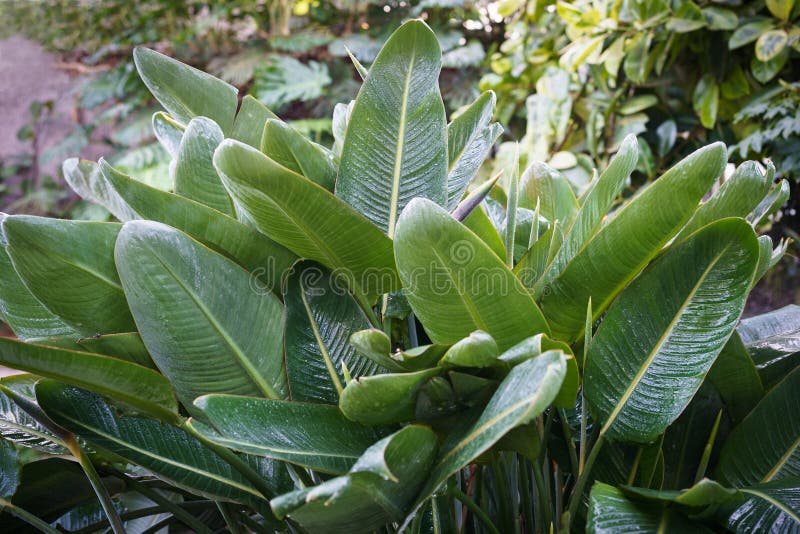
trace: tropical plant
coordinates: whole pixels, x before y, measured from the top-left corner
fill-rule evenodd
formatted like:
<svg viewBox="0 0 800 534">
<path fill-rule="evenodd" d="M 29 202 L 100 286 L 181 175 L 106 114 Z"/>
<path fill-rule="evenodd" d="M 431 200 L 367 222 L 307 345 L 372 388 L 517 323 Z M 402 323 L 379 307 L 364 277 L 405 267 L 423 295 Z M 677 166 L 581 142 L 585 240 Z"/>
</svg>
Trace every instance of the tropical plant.
<svg viewBox="0 0 800 534">
<path fill-rule="evenodd" d="M 725 167 L 727 152 L 719 142 L 693 153 L 607 216 L 638 160 L 638 140 L 626 136 L 614 158 L 579 197 L 561 174 L 541 162 L 508 174 L 506 191 L 497 188 L 498 177 L 467 189 L 502 128 L 492 121 L 495 96 L 487 92 L 448 123 L 438 84 L 442 53 L 436 37 L 422 21 L 410 21 L 392 35 L 368 70 L 355 102 L 336 107 L 332 149 L 309 141 L 250 96 L 238 101 L 235 87 L 146 48 L 134 51 L 141 78 L 165 110 L 152 117 L 157 137 L 171 157 L 171 192 L 151 187 L 108 164 L 71 159 L 64 163 L 65 176 L 77 193 L 106 207 L 120 222 L 69 221 L 21 215 L 2 216 L 0 310 L 20 340 L 0 339 L 0 363 L 31 373 L 0 381 L 1 532 L 32 526 L 41 530 L 153 532 L 180 523 L 196 532 L 302 532 L 489 532 L 616 531 L 622 524 L 643 531 L 730 529 L 741 533 L 798 529 L 799 311 L 795 306 L 737 324 L 750 288 L 785 251 L 752 228 L 786 200 L 783 187 L 752 163 L 744 163 L 703 203 Z"/>
</svg>

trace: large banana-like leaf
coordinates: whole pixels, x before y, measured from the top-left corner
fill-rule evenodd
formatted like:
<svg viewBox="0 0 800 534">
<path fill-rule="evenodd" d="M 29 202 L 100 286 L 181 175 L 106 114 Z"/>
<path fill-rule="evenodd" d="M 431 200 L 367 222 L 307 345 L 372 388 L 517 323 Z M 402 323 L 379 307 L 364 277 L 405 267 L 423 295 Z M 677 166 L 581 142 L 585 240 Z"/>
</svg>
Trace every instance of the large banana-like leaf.
<svg viewBox="0 0 800 534">
<path fill-rule="evenodd" d="M 737 534 L 766 533 L 795 533 L 800 532 L 800 478 L 794 477 L 748 487 L 741 490 L 745 497 L 744 502 L 729 507 L 718 515 L 728 512 L 725 525 L 730 531 Z"/>
<path fill-rule="evenodd" d="M 263 496 L 245 480 L 243 476 L 199 441 L 180 429 L 148 418 L 128 416 L 120 418 L 99 396 L 80 389 L 50 381 L 42 381 L 36 385 L 36 396 L 41 407 L 53 421 L 74 433 L 94 446 L 107 450 L 149 470 L 157 476 L 189 492 L 215 499 L 263 506 Z"/>
<path fill-rule="evenodd" d="M 164 223 L 183 231 L 217 251 L 225 255 L 258 276 L 259 285 L 280 294 L 282 277 L 296 260 L 296 255 L 256 230 L 204 205 L 183 197 L 156 189 L 140 182 L 116 170 L 101 159 L 100 168 L 103 176 L 112 187 L 113 194 L 137 213 L 135 219 L 144 218 Z M 114 201 L 113 197 L 109 199 L 100 199 L 99 203 L 105 206 Z"/>
<path fill-rule="evenodd" d="M 372 361 L 359 355 L 349 341 L 351 335 L 370 326 L 363 312 L 351 295 L 338 286 L 329 273 L 317 264 L 307 262 L 296 265 L 287 281 L 284 300 L 286 308 L 285 356 L 291 400 L 332 404 L 338 404 L 340 392 L 346 380 L 342 368 L 343 364 L 354 378 L 373 374 L 381 368 Z"/>
<path fill-rule="evenodd" d="M 764 398 L 731 433 L 721 451 L 716 473 L 718 478 L 734 486 L 740 487 L 755 484 L 764 483 L 789 477 L 800 477 L 800 420 L 797 416 L 800 411 L 800 367 L 787 376 L 767 394 Z"/>
<path fill-rule="evenodd" d="M 287 516 L 297 522 L 310 533 L 343 534 L 372 532 L 391 521 L 398 521 L 405 516 L 409 504 L 424 481 L 436 453 L 436 435 L 425 426 L 410 425 L 376 443 L 365 452 L 346 475 L 329 480 L 318 486 L 307 488 L 283 495 L 271 501 L 272 508 L 279 518 Z"/>
<path fill-rule="evenodd" d="M 760 374 L 765 387 L 767 388 L 779 381 L 800 363 L 800 306 L 794 304 L 757 316 L 742 320 L 737 330 L 741 337 Z"/>
<path fill-rule="evenodd" d="M 569 263 L 594 235 L 636 166 L 638 158 L 638 142 L 634 135 L 626 137 L 617 153 L 603 173 L 593 182 L 581 199 L 581 209 L 573 216 L 571 224 L 564 221 L 564 240 L 554 257 L 534 287 L 534 294 L 537 298 L 545 292 L 545 288 L 562 273 Z M 550 199 L 541 199 L 550 203 Z"/>
<path fill-rule="evenodd" d="M 487 155 L 492 146 L 503 131 L 503 127 L 497 123 L 490 124 L 493 116 L 496 102 L 496 97 L 493 91 L 486 91 L 447 126 L 448 156 L 447 191 L 447 207 L 450 212 L 457 206 Z"/>
<path fill-rule="evenodd" d="M 689 534 L 714 532 L 701 524 L 693 522 L 672 509 L 658 504 L 648 503 L 637 503 L 626 498 L 622 491 L 606 484 L 598 482 L 592 487 L 590 498 L 586 532 L 590 534 L 617 534 L 622 532 L 639 533 L 656 533 L 677 532 Z"/>
<path fill-rule="evenodd" d="M 25 341 L 69 335 L 80 336 L 73 329 L 36 299 L 20 278 L 13 266 L 6 250 L 6 243 L 2 227 L 2 222 L 5 218 L 6 214 L 0 214 L 0 316 L 12 329 L 17 337 Z"/>
<path fill-rule="evenodd" d="M 133 221 L 125 224 L 118 238 L 115 255 L 121 279 L 141 336 L 154 362 L 171 381 L 180 399 L 188 409 L 196 397 L 209 393 L 233 393 L 280 398 L 287 396 L 287 389 L 282 347 L 283 333 L 283 307 L 273 293 L 254 288 L 251 275 L 229 260 L 205 247 L 179 231 L 165 225 L 149 221 Z"/>
<path fill-rule="evenodd" d="M 54 455 L 67 454 L 66 446 L 63 441 L 17 405 L 4 391 L 0 390 L 0 442 L 4 439 L 25 448 L 32 448 L 45 453 Z M 39 377 L 32 375 L 25 374 L 11 376 L 0 380 L 0 386 L 7 388 L 15 393 L 29 397 L 33 401 L 33 388 Z"/>
<path fill-rule="evenodd" d="M 395 254 L 406 297 L 434 343 L 453 344 L 476 330 L 483 330 L 493 337 L 501 351 L 532 335 L 549 331 L 547 324 L 527 290 L 502 261 L 482 240 L 448 214 L 444 209 L 425 199 L 415 199 L 406 208 L 399 219 L 395 247 Z"/>
<path fill-rule="evenodd" d="M 152 125 L 155 136 L 171 157 L 176 158 L 186 126 L 175 119 L 166 112 L 160 111 L 153 114 L 152 119 Z M 73 162 L 77 158 L 72 158 Z"/>
<path fill-rule="evenodd" d="M 236 141 L 225 140 L 215 154 L 215 163 L 227 188 L 236 201 L 261 231 L 302 257 L 314 260 L 339 273 L 353 286 L 369 296 L 375 296 L 396 289 L 398 283 L 390 239 L 349 205 L 312 181 L 278 164 L 260 152 Z"/>
<path fill-rule="evenodd" d="M 138 332 L 113 334 L 76 339 L 75 343 L 86 351 L 99 354 L 107 355 L 144 366 L 154 368 L 155 366 Z"/>
<path fill-rule="evenodd" d="M 562 174 L 544 163 L 534 161 L 524 172 L 520 179 L 520 206 L 534 211 L 538 203 L 541 216 L 552 222 L 558 221 L 562 228 L 569 228 L 573 219 L 580 208 L 571 185 L 567 178 Z M 619 172 L 604 173 L 604 183 L 593 186 L 592 204 L 585 204 L 587 209 L 585 217 L 589 214 L 588 208 L 591 206 L 597 210 L 592 212 L 592 223 L 587 219 L 586 228 L 598 223 L 596 219 L 602 206 L 609 204 L 609 197 L 613 203 L 612 194 L 625 182 L 624 173 L 630 165 L 628 159 L 634 160 L 635 149 L 633 145 L 624 144 L 624 149 L 632 154 L 623 153 L 621 160 L 619 155 L 612 165 L 619 166 Z M 595 195 L 599 195 L 600 191 L 605 191 L 606 195 L 601 203 L 599 198 L 595 200 Z"/>
<path fill-rule="evenodd" d="M 0 437 L 0 498 L 9 498 L 13 496 L 16 491 L 20 481 L 20 463 L 18 459 L 19 454 L 16 448 L 8 441 Z"/>
<path fill-rule="evenodd" d="M 194 117 L 203 116 L 213 120 L 227 133 L 231 131 L 238 104 L 238 90 L 229 84 L 210 75 L 150 49 L 139 47 L 134 50 L 133 57 L 140 77 L 153 95 L 172 116 L 185 124 L 189 123 Z"/>
<path fill-rule="evenodd" d="M 190 121 L 184 133 L 175 158 L 174 169 L 174 189 L 175 193 L 205 205 L 229 216 L 235 217 L 235 211 L 232 201 L 220 180 L 213 163 L 213 152 L 224 138 L 223 132 L 215 122 L 205 117 L 196 117 Z"/>
<path fill-rule="evenodd" d="M 113 187 L 103 175 L 97 163 L 76 158 L 71 158 L 64 161 L 62 168 L 63 174 L 68 185 L 82 198 L 103 206 L 115 217 L 122 222 L 139 218 L 139 214 L 115 191 Z"/>
<path fill-rule="evenodd" d="M 687 240 L 673 246 L 624 291 L 609 310 L 590 345 L 585 366 L 585 393 L 595 417 L 603 426 L 601 433 L 613 439 L 646 443 L 656 438 L 677 418 L 689 402 L 733 330 L 743 307 L 756 266 L 758 251 L 756 237 L 749 225 L 742 219 L 724 219 L 706 227 Z"/>
<path fill-rule="evenodd" d="M 174 419 L 177 412 L 177 407 L 169 381 L 161 375 L 153 370 L 118 359 L 91 353 L 61 349 L 0 338 L 0 364 L 57 380 L 93 391 L 125 403 L 141 411 L 169 421 Z"/>
<path fill-rule="evenodd" d="M 277 163 L 307 178 L 328 190 L 333 191 L 337 177 L 338 165 L 332 153 L 323 147 L 311 141 L 305 136 L 282 121 L 276 120 L 268 120 L 264 129 L 264 133 L 260 147 L 261 151 Z"/>
<path fill-rule="evenodd" d="M 363 424 L 374 425 L 385 425 L 410 421 L 414 419 L 418 393 L 425 383 L 430 379 L 441 374 L 443 370 L 436 368 L 414 372 L 394 374 L 388 373 L 365 377 L 349 382 L 341 395 L 339 405 L 342 412 L 350 419 Z"/>
<path fill-rule="evenodd" d="M 553 350 L 520 364 L 513 368 L 494 393 L 477 421 L 460 432 L 455 432 L 448 437 L 425 485 L 417 501 L 419 505 L 451 475 L 468 464 L 499 441 L 504 435 L 514 428 L 530 421 L 544 411 L 555 398 L 560 389 L 566 373 L 565 355 L 560 351 Z"/>
<path fill-rule="evenodd" d="M 738 421 L 744 418 L 755 405 L 760 401 L 764 394 L 764 389 L 756 367 L 746 349 L 738 332 L 734 332 L 724 347 L 719 356 L 709 371 L 708 378 L 714 385 L 724 400 L 733 419 Z"/>
<path fill-rule="evenodd" d="M 87 336 L 103 333 L 127 332 L 135 329 L 114 265 L 113 248 L 120 228 L 119 224 L 82 221 L 72 221 L 18 215 L 7 217 L 2 224 L 8 244 L 7 251 L 17 272 L 30 292 L 50 310 L 76 331 Z"/>
<path fill-rule="evenodd" d="M 194 404 L 205 414 L 213 429 L 194 422 L 193 425 L 215 442 L 234 450 L 286 461 L 326 473 L 339 474 L 346 473 L 367 448 L 386 435 L 373 428 L 354 423 L 343 416 L 338 407 L 231 395 L 207 395 L 197 399 Z"/>
<path fill-rule="evenodd" d="M 746 217 L 758 204 L 768 192 L 772 181 L 769 177 L 761 172 L 757 163 L 753 161 L 747 161 L 738 167 L 730 177 L 711 198 L 700 206 L 680 233 L 680 236 L 688 236 L 708 224 L 716 220 L 727 217 Z"/>
<path fill-rule="evenodd" d="M 250 95 L 246 95 L 243 99 L 235 120 L 231 137 L 247 144 L 255 148 L 260 148 L 266 122 L 270 119 L 279 119 L 273 112 L 257 99 Z"/>
<path fill-rule="evenodd" d="M 447 198 L 446 180 L 448 169 L 447 140 L 445 110 L 438 86 L 438 78 L 441 67 L 441 51 L 434 32 L 423 21 L 410 21 L 393 33 L 370 68 L 369 75 L 360 89 L 351 114 L 342 151 L 336 194 L 351 205 L 390 237 L 394 237 L 397 219 L 402 210 L 414 197 L 425 197 L 443 206 Z"/>
<path fill-rule="evenodd" d="M 542 298 L 541 305 L 556 337 L 574 340 L 583 329 L 587 302 L 591 297 L 595 319 L 603 313 L 612 300 L 658 253 L 693 213 L 699 201 L 723 170 L 728 155 L 724 144 L 716 143 L 696 151 L 676 165 L 617 212 L 614 216 L 590 241 L 586 243 L 552 283 Z M 574 224 L 579 224 L 581 213 Z"/>
</svg>

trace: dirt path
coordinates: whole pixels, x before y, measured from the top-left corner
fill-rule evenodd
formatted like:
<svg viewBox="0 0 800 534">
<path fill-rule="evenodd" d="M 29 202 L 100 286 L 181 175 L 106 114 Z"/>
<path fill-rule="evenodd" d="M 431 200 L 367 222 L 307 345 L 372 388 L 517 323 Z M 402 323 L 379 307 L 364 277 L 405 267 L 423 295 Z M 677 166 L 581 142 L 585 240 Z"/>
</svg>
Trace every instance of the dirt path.
<svg viewBox="0 0 800 534">
<path fill-rule="evenodd" d="M 59 142 L 74 130 L 72 120 L 76 97 L 73 91 L 76 80 L 58 66 L 58 57 L 45 51 L 39 44 L 20 35 L 0 40 L 0 119 L 0 160 L 16 154 L 31 151 L 28 144 L 17 139 L 17 131 L 31 120 L 30 106 L 33 102 L 53 100 L 54 111 L 48 120 L 40 141 L 40 153 Z M 101 143 L 89 143 L 80 156 L 95 160 L 101 156 L 108 155 L 109 147 Z M 39 174 L 48 174 L 58 179 L 61 161 L 54 160 L 45 163 Z"/>
</svg>

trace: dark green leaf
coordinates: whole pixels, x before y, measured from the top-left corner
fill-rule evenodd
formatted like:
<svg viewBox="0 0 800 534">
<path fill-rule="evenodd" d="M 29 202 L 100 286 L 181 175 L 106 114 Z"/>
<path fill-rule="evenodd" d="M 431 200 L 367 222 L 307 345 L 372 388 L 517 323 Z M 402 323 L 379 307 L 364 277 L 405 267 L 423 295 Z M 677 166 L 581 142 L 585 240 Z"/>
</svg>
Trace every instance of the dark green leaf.
<svg viewBox="0 0 800 534">
<path fill-rule="evenodd" d="M 333 192 L 338 170 L 338 166 L 332 153 L 318 144 L 314 143 L 285 123 L 278 120 L 268 120 L 265 127 L 260 149 L 275 162 L 307 178 L 328 190 Z"/>
<path fill-rule="evenodd" d="M 342 151 L 336 194 L 352 206 L 393 239 L 399 214 L 413 198 L 425 197 L 444 207 L 447 200 L 447 183 L 448 161 L 445 111 L 438 85 L 438 78 L 441 67 L 441 51 L 435 35 L 424 22 L 418 20 L 405 23 L 391 36 L 370 68 L 370 74 L 362 86 L 352 111 Z"/>
<path fill-rule="evenodd" d="M 647 443 L 663 432 L 686 407 L 733 330 L 743 307 L 756 266 L 758 247 L 753 230 L 742 219 L 724 219 L 706 227 L 685 241 L 672 247 L 656 261 L 621 294 L 607 313 L 589 348 L 585 370 L 585 393 L 597 420 L 603 424 L 601 434 L 617 440 Z M 669 391 L 668 397 L 656 392 Z"/>
<path fill-rule="evenodd" d="M 134 50 L 134 61 L 140 76 L 153 95 L 174 118 L 187 125 L 194 117 L 205 116 L 217 123 L 226 133 L 231 131 L 238 103 L 236 88 L 210 75 L 150 49 L 139 47 Z"/>
<path fill-rule="evenodd" d="M 346 473 L 365 450 L 382 437 L 378 430 L 355 423 L 344 417 L 337 407 L 230 395 L 207 395 L 197 399 L 195 404 L 205 415 L 214 429 L 192 422 L 202 433 L 219 444 L 238 451 L 286 461 L 325 473 L 340 474 Z"/>
</svg>

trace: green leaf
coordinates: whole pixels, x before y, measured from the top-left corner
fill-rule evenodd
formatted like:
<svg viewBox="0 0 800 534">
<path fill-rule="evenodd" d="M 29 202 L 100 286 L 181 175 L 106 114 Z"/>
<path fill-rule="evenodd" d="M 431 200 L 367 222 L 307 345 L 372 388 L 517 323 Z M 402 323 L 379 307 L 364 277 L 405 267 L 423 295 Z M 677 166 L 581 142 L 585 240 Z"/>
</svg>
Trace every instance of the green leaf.
<svg viewBox="0 0 800 534">
<path fill-rule="evenodd" d="M 734 50 L 745 45 L 753 42 L 757 40 L 759 36 L 773 27 L 774 21 L 766 19 L 747 23 L 737 28 L 731 36 L 729 40 L 728 46 L 730 50 Z"/>
<path fill-rule="evenodd" d="M 138 47 L 134 49 L 133 57 L 139 74 L 146 86 L 163 107 L 177 120 L 187 125 L 194 117 L 201 116 L 208 117 L 218 124 L 226 134 L 231 131 L 238 104 L 236 88 L 210 75 L 150 49 Z"/>
<path fill-rule="evenodd" d="M 5 237 L 2 231 L 2 224 L 6 217 L 5 213 L 0 215 L 0 316 L 12 329 L 17 337 L 26 341 L 69 335 L 77 335 L 74 330 L 37 300 L 24 284 L 22 280 L 17 273 L 6 250 L 6 244 Z"/>
<path fill-rule="evenodd" d="M 593 320 L 599 317 L 615 296 L 646 266 L 685 223 L 694 211 L 699 201 L 724 169 L 727 153 L 723 144 L 717 143 L 697 150 L 677 164 L 616 212 L 614 217 L 585 245 L 550 286 L 550 292 L 542 297 L 541 305 L 557 338 L 576 339 L 584 327 L 586 304 L 591 296 L 593 305 Z"/>
<path fill-rule="evenodd" d="M 30 448 L 52 455 L 68 454 L 63 441 L 17 405 L 13 399 L 0 390 L 0 442 L 6 440 L 21 447 Z M 3 378 L 0 382 L 0 387 L 5 387 L 21 395 L 32 398 L 34 383 L 41 378 L 32 375 L 24 374 Z"/>
<path fill-rule="evenodd" d="M 652 44 L 653 36 L 652 32 L 636 35 L 633 46 L 627 51 L 623 65 L 623 69 L 627 77 L 634 83 L 643 83 L 647 78 L 649 74 L 650 54 L 650 45 Z"/>
<path fill-rule="evenodd" d="M 349 382 L 340 396 L 339 408 L 345 416 L 354 421 L 369 425 L 384 425 L 410 421 L 414 420 L 417 395 L 422 387 L 429 379 L 442 373 L 442 369 L 434 368 L 414 372 L 395 374 L 382 374 L 364 377 Z"/>
<path fill-rule="evenodd" d="M 670 119 L 671 120 L 664 121 L 656 130 L 658 137 L 658 151 L 659 157 L 664 158 L 674 146 L 677 138 L 677 127 L 675 121 Z"/>
<path fill-rule="evenodd" d="M 150 369 L 121 360 L 101 355 L 20 342 L 0 337 L 0 363 L 18 370 L 25 371 L 73 385 L 104 395 L 144 412 L 167 421 L 175 420 L 177 408 L 169 381 L 158 373 Z"/>
<path fill-rule="evenodd" d="M 275 162 L 305 177 L 330 191 L 334 190 L 338 169 L 337 164 L 332 153 L 318 144 L 314 143 L 285 123 L 278 120 L 267 120 L 260 148 L 262 152 Z"/>
<path fill-rule="evenodd" d="M 784 21 L 788 21 L 790 17 L 796 0 L 766 0 L 766 5 L 769 11 L 776 17 Z"/>
<path fill-rule="evenodd" d="M 563 352 L 553 350 L 520 364 L 513 368 L 500 385 L 478 419 L 463 431 L 452 433 L 445 442 L 425 486 L 418 496 L 417 503 L 421 504 L 431 494 L 451 475 L 471 462 L 481 454 L 488 450 L 512 429 L 529 422 L 544 411 L 556 397 L 566 374 L 565 358 Z"/>
<path fill-rule="evenodd" d="M 729 31 L 737 29 L 739 20 L 735 12 L 729 9 L 713 6 L 711 7 L 705 7 L 702 9 L 702 13 L 708 25 L 709 29 L 718 31 L 722 30 Z"/>
<path fill-rule="evenodd" d="M 496 255 L 501 259 L 505 259 L 505 245 L 502 238 L 486 213 L 482 204 L 473 209 L 463 222 L 463 224 L 480 238 L 483 242 L 487 244 Z"/>
<path fill-rule="evenodd" d="M 424 481 L 436 452 L 436 436 L 429 428 L 416 425 L 410 425 L 378 442 L 365 452 L 347 475 L 330 480 L 318 486 L 302 489 L 271 500 L 272 509 L 279 518 L 287 516 L 297 522 L 309 533 L 343 534 L 372 532 L 391 521 L 398 521 L 405 516 L 407 507 Z"/>
<path fill-rule="evenodd" d="M 670 248 L 624 291 L 609 310 L 590 345 L 585 368 L 585 392 L 594 416 L 603 426 L 600 432 L 612 439 L 644 443 L 652 441 L 676 419 L 688 404 L 733 330 L 744 305 L 758 257 L 758 245 L 752 229 L 742 219 L 725 219 L 705 227 L 688 239 Z M 669 397 L 657 392 L 670 391 Z"/>
<path fill-rule="evenodd" d="M 788 60 L 789 56 L 789 48 L 784 47 L 774 58 L 766 62 L 760 61 L 757 57 L 752 56 L 750 65 L 753 76 L 760 84 L 765 84 L 772 80 L 781 71 Z"/>
<path fill-rule="evenodd" d="M 750 84 L 740 64 L 736 64 L 730 71 L 727 77 L 722 83 L 720 87 L 723 98 L 733 100 L 748 95 L 750 92 Z"/>
<path fill-rule="evenodd" d="M 745 497 L 745 501 L 729 508 L 729 513 L 727 517 L 726 526 L 730 531 L 742 534 L 756 532 L 797 532 L 800 528 L 800 490 L 800 478 L 794 477 L 753 486 L 741 490 Z"/>
<path fill-rule="evenodd" d="M 183 136 L 176 155 L 174 165 L 174 189 L 175 193 L 205 205 L 229 216 L 235 217 L 235 211 L 232 201 L 224 188 L 214 167 L 212 159 L 214 151 L 224 138 L 223 132 L 217 124 L 205 117 L 197 117 L 190 121 Z"/>
<path fill-rule="evenodd" d="M 483 241 L 431 201 L 419 198 L 412 201 L 402 213 L 395 242 L 395 254 L 405 293 L 415 313 L 433 342 L 443 344 L 453 344 L 476 330 L 483 330 L 493 337 L 501 351 L 530 336 L 542 332 L 549 333 L 548 326 L 527 290 L 516 277 Z"/>
<path fill-rule="evenodd" d="M 759 37 L 755 46 L 756 57 L 763 62 L 768 62 L 775 58 L 786 47 L 788 40 L 788 35 L 783 29 L 775 29 L 763 33 Z"/>
<path fill-rule="evenodd" d="M 702 125 L 706 128 L 711 129 L 715 126 L 719 104 L 719 86 L 714 79 L 712 75 L 708 74 L 700 79 L 695 87 L 693 95 L 693 105 L 695 113 L 699 116 Z"/>
<path fill-rule="evenodd" d="M 565 343 L 553 340 L 542 334 L 538 334 L 521 342 L 502 353 L 499 357 L 500 360 L 513 367 L 529 359 L 537 357 L 548 351 L 559 350 L 563 352 L 567 369 L 561 388 L 553 403 L 560 408 L 574 408 L 580 382 L 580 377 L 577 362 L 570 347 Z"/>
<path fill-rule="evenodd" d="M 138 332 L 112 334 L 76 339 L 76 344 L 89 352 L 110 356 L 147 367 L 156 368 Z"/>
<path fill-rule="evenodd" d="M 251 90 L 255 97 L 268 107 L 275 109 L 279 109 L 294 101 L 311 101 L 322 95 L 324 88 L 332 82 L 326 64 L 310 60 L 306 65 L 293 57 L 286 55 L 271 55 L 268 65 L 255 67 L 253 83 Z"/>
<path fill-rule="evenodd" d="M 693 507 L 705 507 L 727 502 L 741 495 L 737 490 L 724 487 L 719 483 L 704 477 L 690 488 L 682 490 L 664 490 L 641 488 L 629 486 L 622 487 L 623 492 L 635 500 L 641 500 L 653 502 L 674 503 L 682 506 Z"/>
<path fill-rule="evenodd" d="M 596 232 L 606 214 L 622 190 L 628 178 L 635 168 L 638 157 L 638 142 L 635 136 L 631 135 L 626 137 L 617 154 L 603 173 L 594 181 L 582 197 L 580 209 L 567 228 L 563 243 L 532 291 L 537 296 L 541 295 L 547 285 L 557 278 L 568 266 L 578 252 L 583 250 L 586 244 Z"/>
<path fill-rule="evenodd" d="M 727 217 L 738 217 L 743 218 L 752 212 L 767 193 L 771 184 L 768 176 L 761 172 L 757 163 L 751 160 L 740 165 L 718 190 L 705 202 L 700 205 L 684 228 L 680 231 L 679 238 L 690 235 L 704 226 L 714 221 Z"/>
<path fill-rule="evenodd" d="M 423 21 L 410 21 L 393 33 L 370 68 L 370 73 L 361 88 L 352 111 L 343 146 L 336 195 L 351 205 L 393 239 L 398 216 L 412 198 L 425 197 L 444 207 L 447 200 L 447 139 L 445 111 L 438 85 L 438 78 L 441 67 L 441 51 L 435 35 Z"/>
<path fill-rule="evenodd" d="M 353 298 L 339 286 L 329 273 L 310 261 L 296 265 L 286 283 L 284 300 L 286 308 L 285 356 L 291 400 L 332 404 L 338 404 L 339 394 L 346 379 L 341 368 L 345 364 L 351 376 L 357 377 L 374 374 L 382 369 L 373 362 L 360 356 L 350 344 L 351 335 L 370 326 L 364 313 Z"/>
<path fill-rule="evenodd" d="M 710 369 L 708 377 L 719 392 L 725 403 L 732 417 L 736 421 L 742 420 L 764 396 L 764 389 L 756 367 L 746 349 L 738 332 L 734 332 L 722 350 L 719 356 Z"/>
<path fill-rule="evenodd" d="M 333 150 L 337 155 L 341 155 L 347 128 L 355 101 L 351 101 L 347 104 L 341 103 L 337 103 L 334 108 L 332 122 L 332 131 L 334 139 L 334 143 Z"/>
<path fill-rule="evenodd" d="M 558 220 L 562 227 L 568 227 L 580 208 L 570 184 L 564 175 L 541 162 L 534 162 L 524 172 L 521 178 L 521 191 L 520 206 L 528 209 L 535 210 L 538 201 L 541 215 L 551 222 Z"/>
<path fill-rule="evenodd" d="M 666 26 L 667 30 L 678 33 L 686 33 L 694 31 L 706 26 L 706 20 L 701 10 L 694 2 L 687 1 L 682 3 L 675 12 L 673 17 L 670 18 Z"/>
<path fill-rule="evenodd" d="M 229 260 L 213 252 L 179 231 L 162 224 L 149 221 L 131 221 L 124 226 L 117 241 L 115 256 L 120 275 L 142 338 L 154 362 L 171 381 L 180 400 L 188 409 L 197 396 L 215 392 L 265 396 L 269 398 L 283 398 L 288 394 L 283 357 L 283 306 L 271 292 L 254 290 L 250 274 Z"/>
<path fill-rule="evenodd" d="M 105 178 L 122 201 L 126 203 L 139 214 L 136 218 L 146 218 L 172 226 L 190 235 L 216 251 L 225 255 L 253 273 L 259 289 L 267 288 L 279 294 L 282 277 L 297 259 L 296 255 L 256 230 L 203 205 L 188 199 L 147 186 L 123 174 L 101 160 L 100 167 Z"/>
<path fill-rule="evenodd" d="M 383 233 L 347 204 L 313 182 L 279 165 L 258 151 L 234 141 L 226 140 L 215 153 L 215 163 L 229 192 L 261 231 L 299 255 L 318 262 L 343 274 L 353 288 L 359 288 L 368 296 L 376 296 L 393 290 L 399 285 L 392 255 L 392 242 Z"/>
<path fill-rule="evenodd" d="M 116 454 L 130 462 L 143 467 L 162 479 L 191 493 L 218 500 L 238 502 L 264 507 L 263 498 L 239 473 L 203 444 L 179 428 L 150 419 L 130 416 L 120 417 L 98 396 L 83 390 L 50 381 L 42 381 L 36 385 L 37 400 L 49 417 L 91 444 Z"/>
<path fill-rule="evenodd" d="M 20 482 L 20 477 L 21 465 L 18 459 L 18 454 L 17 450 L 10 442 L 0 437 L 0 498 L 9 498 L 14 495 Z"/>
<path fill-rule="evenodd" d="M 196 399 L 195 404 L 207 417 L 213 429 L 192 423 L 198 430 L 217 443 L 234 450 L 289 462 L 318 471 L 335 474 L 345 474 L 365 450 L 383 436 L 378 430 L 355 423 L 343 416 L 337 407 L 230 395 L 208 395 Z"/>
<path fill-rule="evenodd" d="M 352 334 L 350 342 L 357 352 L 372 361 L 390 371 L 397 372 L 410 372 L 423 370 L 436 366 L 440 359 L 448 349 L 448 345 L 422 345 L 403 351 L 399 349 L 393 353 L 391 349 L 391 340 L 382 330 L 374 329 L 366 329 Z"/>
<path fill-rule="evenodd" d="M 650 108 L 659 102 L 657 95 L 647 94 L 642 95 L 638 95 L 627 99 L 616 108 L 616 112 L 617 112 L 623 115 L 632 115 Z"/>
<path fill-rule="evenodd" d="M 155 112 L 152 117 L 152 125 L 155 136 L 161 144 L 173 158 L 176 157 L 186 126 L 172 118 L 168 113 L 162 112 Z"/>
<path fill-rule="evenodd" d="M 800 369 L 795 369 L 770 391 L 737 427 L 731 432 L 721 452 L 716 472 L 717 477 L 721 480 L 738 487 L 769 482 L 789 477 L 800 477 L 800 420 L 794 416 L 800 406 Z"/>
<path fill-rule="evenodd" d="M 742 320 L 738 328 L 738 332 L 758 369 L 765 387 L 769 388 L 773 384 L 785 377 L 787 373 L 791 372 L 800 360 L 800 305 L 789 305 L 782 308 L 754 317 Z"/>
<path fill-rule="evenodd" d="M 120 228 L 120 224 L 83 221 L 71 221 L 19 215 L 7 217 L 2 224 L 8 244 L 7 251 L 17 272 L 25 285 L 38 300 L 76 331 L 87 336 L 136 330 L 113 263 L 113 246 Z"/>
<path fill-rule="evenodd" d="M 455 343 L 445 354 L 441 361 L 442 365 L 446 366 L 484 368 L 499 364 L 498 356 L 500 355 L 498 347 L 495 341 L 490 335 L 482 331 L 478 330 L 469 334 L 469 336 Z"/>
<path fill-rule="evenodd" d="M 497 139 L 503 132 L 502 126 L 497 123 L 490 123 L 492 119 L 496 102 L 496 96 L 493 91 L 486 91 L 447 125 L 448 170 L 447 175 L 447 207 L 450 212 L 456 207 Z"/>
<path fill-rule="evenodd" d="M 592 488 L 590 496 L 586 532 L 590 534 L 613 534 L 628 529 L 636 528 L 636 532 L 648 533 L 655 532 L 679 532 L 687 534 L 708 533 L 712 531 L 670 509 L 657 504 L 649 504 L 635 503 L 625 497 L 622 491 L 604 483 L 598 482 Z"/>
<path fill-rule="evenodd" d="M 80 197 L 105 207 L 114 217 L 123 222 L 139 218 L 139 216 L 124 199 L 119 196 L 103 175 L 98 164 L 76 158 L 70 158 L 63 163 L 62 168 L 63 174 L 67 183 Z"/>
<path fill-rule="evenodd" d="M 260 147 L 266 122 L 270 119 L 278 119 L 278 117 L 266 106 L 251 95 L 246 95 L 242 100 L 241 106 L 235 120 L 231 138 L 235 139 L 256 148 Z"/>
</svg>

